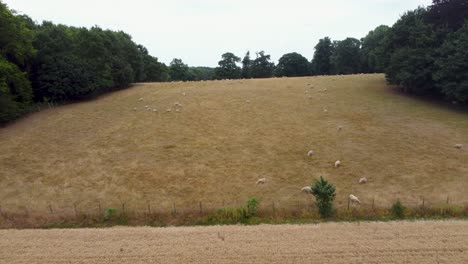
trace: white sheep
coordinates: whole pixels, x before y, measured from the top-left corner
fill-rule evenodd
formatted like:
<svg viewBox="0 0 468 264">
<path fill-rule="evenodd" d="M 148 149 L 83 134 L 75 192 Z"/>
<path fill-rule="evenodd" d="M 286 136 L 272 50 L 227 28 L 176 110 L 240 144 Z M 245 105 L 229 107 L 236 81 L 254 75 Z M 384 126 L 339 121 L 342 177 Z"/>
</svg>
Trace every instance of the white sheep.
<svg viewBox="0 0 468 264">
<path fill-rule="evenodd" d="M 323 112 L 327 113 L 328 111 L 329 110 L 325 108 L 324 107 Z"/>
<path fill-rule="evenodd" d="M 350 202 L 352 203 L 356 203 L 361 204 L 361 202 L 355 195 L 351 194 L 350 193 L 349 198 Z"/>
<path fill-rule="evenodd" d="M 138 109 L 135 107 L 132 109 L 135 111 Z"/>
<path fill-rule="evenodd" d="M 338 131 L 341 131 L 343 127 L 341 125 L 337 127 Z"/>
<path fill-rule="evenodd" d="M 184 96 L 186 96 L 186 93 L 184 92 L 181 94 Z"/>
<path fill-rule="evenodd" d="M 143 107 L 148 108 L 149 108 L 149 105 L 146 105 Z"/>
<path fill-rule="evenodd" d="M 311 151 L 308 151 L 307 156 L 311 157 L 312 156 L 314 155 L 314 151 L 313 150 L 309 150 Z"/>
<path fill-rule="evenodd" d="M 256 185 L 261 184 L 265 184 L 267 180 L 265 179 L 267 178 L 261 178 L 257 180 Z"/>
<path fill-rule="evenodd" d="M 152 109 L 153 112 L 157 112 L 159 110 L 155 109 Z"/>
<path fill-rule="evenodd" d="M 246 103 L 250 103 L 250 100 L 246 100 Z"/>
<path fill-rule="evenodd" d="M 461 144 L 455 144 L 454 147 L 458 149 L 462 149 L 463 145 Z"/>
<path fill-rule="evenodd" d="M 342 161 L 338 160 L 334 163 L 334 167 L 337 168 L 341 166 L 341 162 Z"/>
<path fill-rule="evenodd" d="M 359 184 L 363 184 L 367 183 L 367 178 L 364 177 L 359 179 Z"/>
<path fill-rule="evenodd" d="M 167 112 L 171 112 L 172 110 L 170 108 L 165 111 Z"/>
<path fill-rule="evenodd" d="M 301 188 L 301 191 L 307 193 L 311 193 L 312 195 L 312 188 L 310 186 L 306 186 L 306 187 Z"/>
<path fill-rule="evenodd" d="M 139 98 L 139 101 L 143 101 L 143 98 Z"/>
</svg>

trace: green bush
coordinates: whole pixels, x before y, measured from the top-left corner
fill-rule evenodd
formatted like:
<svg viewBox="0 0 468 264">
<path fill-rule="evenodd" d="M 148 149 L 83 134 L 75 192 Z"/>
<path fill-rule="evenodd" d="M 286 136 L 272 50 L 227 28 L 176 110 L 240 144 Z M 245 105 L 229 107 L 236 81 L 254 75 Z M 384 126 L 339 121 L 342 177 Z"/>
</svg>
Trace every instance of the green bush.
<svg viewBox="0 0 468 264">
<path fill-rule="evenodd" d="M 317 206 L 320 214 L 324 219 L 333 215 L 335 211 L 333 207 L 333 202 L 336 195 L 334 186 L 321 177 L 319 181 L 318 179 L 312 186 L 312 193 L 315 197 Z"/>
<path fill-rule="evenodd" d="M 115 216 L 117 212 L 118 211 L 114 208 L 110 208 L 106 209 L 106 210 L 104 214 L 104 220 L 108 221 L 115 217 Z"/>
<path fill-rule="evenodd" d="M 257 214 L 257 208 L 260 203 L 256 198 L 252 198 L 247 201 L 247 211 L 250 217 L 251 216 L 256 216 Z"/>
<path fill-rule="evenodd" d="M 392 205 L 391 210 L 391 216 L 395 219 L 402 219 L 405 217 L 405 213 L 406 209 L 400 201 L 399 199 Z"/>
</svg>

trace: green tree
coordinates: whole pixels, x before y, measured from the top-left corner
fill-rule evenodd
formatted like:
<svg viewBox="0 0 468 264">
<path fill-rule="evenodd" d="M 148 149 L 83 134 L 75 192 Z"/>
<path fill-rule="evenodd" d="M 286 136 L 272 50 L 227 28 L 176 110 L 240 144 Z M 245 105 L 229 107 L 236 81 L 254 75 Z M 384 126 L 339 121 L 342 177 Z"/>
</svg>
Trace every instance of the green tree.
<svg viewBox="0 0 468 264">
<path fill-rule="evenodd" d="M 312 73 L 315 75 L 328 75 L 333 73 L 333 70 L 331 62 L 331 57 L 333 53 L 333 46 L 330 37 L 326 37 L 319 40 L 318 44 L 315 47 L 315 52 L 312 61 Z"/>
<path fill-rule="evenodd" d="M 290 53 L 284 55 L 280 58 L 277 66 L 275 71 L 275 75 L 279 77 L 282 76 L 292 77 L 301 76 L 306 76 L 310 75 L 310 66 L 308 60 L 300 54 L 294 52 Z"/>
<path fill-rule="evenodd" d="M 241 76 L 241 69 L 236 63 L 240 62 L 241 59 L 230 52 L 228 52 L 222 55 L 222 59 L 218 62 L 219 68 L 218 66 L 215 70 L 215 78 L 218 79 L 239 79 Z"/>
<path fill-rule="evenodd" d="M 403 91 L 419 94 L 437 93 L 432 76 L 436 54 L 437 40 L 436 35 L 431 26 L 425 22 L 425 16 L 427 13 L 426 9 L 420 8 L 413 11 L 410 11 L 403 15 L 393 26 L 390 35 L 390 45 L 391 57 L 389 65 L 386 70 L 386 77 L 389 83 L 400 86 Z"/>
<path fill-rule="evenodd" d="M 252 61 L 250 58 L 250 53 L 248 50 L 247 52 L 243 59 L 242 60 L 242 71 L 241 76 L 246 79 L 251 78 L 251 69 Z"/>
<path fill-rule="evenodd" d="M 389 47 L 388 48 L 391 28 L 387 26 L 382 25 L 369 32 L 367 36 L 361 39 L 362 48 L 361 46 L 361 71 L 368 73 L 374 73 L 376 72 L 383 73 L 388 65 L 390 60 Z"/>
<path fill-rule="evenodd" d="M 334 213 L 333 202 L 336 195 L 335 191 L 335 187 L 327 181 L 320 176 L 320 180 L 316 180 L 312 187 L 312 193 L 315 197 L 317 206 L 319 210 L 320 215 L 325 218 L 333 215 Z"/>
<path fill-rule="evenodd" d="M 433 73 L 433 77 L 436 83 L 436 85 L 443 95 L 448 99 L 458 101 L 464 103 L 468 103 L 468 22 L 456 32 L 450 34 L 444 44 L 440 48 L 437 53 L 439 55 L 435 63 L 435 70 Z"/>
<path fill-rule="evenodd" d="M 254 78 L 269 78 L 273 76 L 273 73 L 275 69 L 275 67 L 274 63 L 270 61 L 271 59 L 270 55 L 266 55 L 264 51 L 261 51 L 256 53 L 256 59 L 252 62 L 251 71 L 251 76 Z"/>
<path fill-rule="evenodd" d="M 186 81 L 190 79 L 189 66 L 183 63 L 184 62 L 180 59 L 174 58 L 171 62 L 169 68 L 169 73 L 172 81 Z"/>
<path fill-rule="evenodd" d="M 353 38 L 347 38 L 344 40 L 335 42 L 335 46 L 333 54 L 331 59 L 333 64 L 334 72 L 338 74 L 352 74 L 360 72 L 360 40 Z"/>
</svg>

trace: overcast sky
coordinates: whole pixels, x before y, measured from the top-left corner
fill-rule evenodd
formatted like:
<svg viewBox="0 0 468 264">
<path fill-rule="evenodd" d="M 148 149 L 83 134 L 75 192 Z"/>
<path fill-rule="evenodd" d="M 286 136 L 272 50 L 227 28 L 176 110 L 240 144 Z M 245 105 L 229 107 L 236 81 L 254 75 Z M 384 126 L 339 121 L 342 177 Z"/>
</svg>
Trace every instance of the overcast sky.
<svg viewBox="0 0 468 264">
<path fill-rule="evenodd" d="M 122 30 L 130 34 L 136 42 L 148 48 L 150 54 L 167 64 L 174 58 L 180 58 L 191 66 L 216 66 L 222 54 L 229 51 L 242 58 L 249 49 L 254 58 L 256 51 L 264 50 L 276 62 L 285 53 L 298 52 L 310 60 L 313 56 L 314 48 L 319 39 L 328 36 L 335 40 L 340 40 L 349 37 L 361 38 L 378 25 L 392 25 L 406 11 L 431 4 L 431 0 L 327 0 L 323 1 L 307 0 L 186 0 L 69 0 L 2 0 L 12 9 L 28 15 L 38 22 L 45 20 L 63 24 L 81 27 L 89 27 L 97 25 L 105 29 Z"/>
</svg>

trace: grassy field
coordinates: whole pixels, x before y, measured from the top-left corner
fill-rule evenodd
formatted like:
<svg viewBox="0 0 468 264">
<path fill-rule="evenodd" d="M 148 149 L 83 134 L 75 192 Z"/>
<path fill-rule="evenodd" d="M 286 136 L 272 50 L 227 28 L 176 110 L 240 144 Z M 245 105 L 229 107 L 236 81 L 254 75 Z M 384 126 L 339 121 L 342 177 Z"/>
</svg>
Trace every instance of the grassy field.
<svg viewBox="0 0 468 264">
<path fill-rule="evenodd" d="M 321 175 L 337 186 L 337 207 L 346 207 L 349 193 L 359 196 L 364 205 L 388 206 L 398 198 L 408 205 L 418 205 L 424 196 L 426 205 L 448 203 L 463 205 L 468 204 L 468 113 L 445 106 L 402 95 L 386 85 L 383 75 L 340 76 L 176 83 L 137 84 L 133 88 L 113 93 L 94 100 L 41 111 L 0 130 L 0 209 L 12 212 L 91 212 L 110 207 L 121 208 L 124 202 L 126 210 L 164 210 L 198 209 L 201 201 L 204 208 L 218 208 L 242 204 L 250 197 L 261 199 L 263 207 L 270 207 L 273 201 L 278 208 L 301 208 L 312 202 L 311 197 L 299 191 Z M 256 179 L 265 177 L 269 181 L 264 185 L 255 185 Z M 370 181 L 364 185 L 357 184 L 360 177 L 367 177 Z M 333 168 L 335 160 L 341 160 L 343 167 Z M 454 148 L 454 144 L 464 144 L 465 148 L 460 150 Z M 175 108 L 176 101 L 183 104 L 179 112 Z M 145 111 L 145 104 L 159 111 Z M 311 148 L 315 153 L 311 158 L 306 155 Z"/>
</svg>

